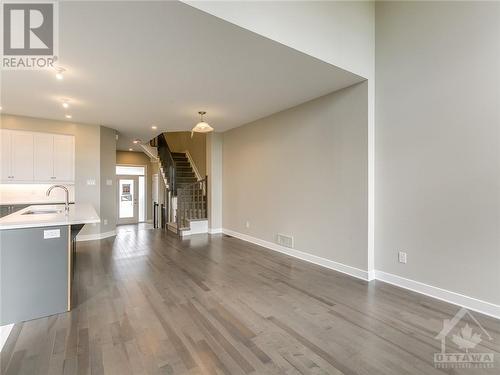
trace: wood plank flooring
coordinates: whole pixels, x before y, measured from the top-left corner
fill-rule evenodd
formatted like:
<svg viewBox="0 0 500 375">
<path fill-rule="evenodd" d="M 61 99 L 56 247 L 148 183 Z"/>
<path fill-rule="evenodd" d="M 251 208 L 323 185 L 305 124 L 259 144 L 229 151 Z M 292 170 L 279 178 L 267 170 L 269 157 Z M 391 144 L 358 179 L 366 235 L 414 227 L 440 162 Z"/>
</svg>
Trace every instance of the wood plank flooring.
<svg viewBox="0 0 500 375">
<path fill-rule="evenodd" d="M 1 374 L 345 374 L 500 374 L 500 321 L 474 314 L 491 336 L 491 341 L 483 334 L 481 342 L 473 351 L 495 353 L 494 369 L 436 369 L 433 363 L 434 352 L 440 352 L 440 342 L 433 337 L 442 329 L 443 319 L 451 319 L 459 308 L 379 282 L 368 283 L 222 235 L 200 235 L 184 240 L 160 230 L 153 230 L 143 226 L 121 226 L 117 238 L 78 243 L 73 312 L 16 324 L 1 355 Z M 461 351 L 448 339 L 448 351 Z"/>
</svg>

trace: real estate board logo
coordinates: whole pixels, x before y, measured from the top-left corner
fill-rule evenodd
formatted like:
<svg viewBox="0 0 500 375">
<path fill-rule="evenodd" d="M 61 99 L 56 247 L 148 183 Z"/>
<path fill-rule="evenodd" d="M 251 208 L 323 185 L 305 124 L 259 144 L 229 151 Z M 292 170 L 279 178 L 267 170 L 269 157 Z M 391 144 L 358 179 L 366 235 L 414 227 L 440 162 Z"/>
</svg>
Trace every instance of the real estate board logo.
<svg viewBox="0 0 500 375">
<path fill-rule="evenodd" d="M 52 68 L 57 59 L 58 47 L 58 9 L 56 1 L 36 1 L 24 2 L 13 0 L 3 0 L 1 9 L 2 13 L 1 18 L 3 22 L 1 43 L 2 41 L 2 69 L 31 70 Z"/>
<path fill-rule="evenodd" d="M 435 338 L 441 341 L 441 352 L 434 354 L 434 365 L 438 368 L 495 368 L 494 353 L 481 351 L 475 348 L 484 341 L 492 341 L 493 339 L 474 316 L 467 309 L 461 308 L 450 321 L 448 318 L 443 321 L 443 328 Z"/>
</svg>

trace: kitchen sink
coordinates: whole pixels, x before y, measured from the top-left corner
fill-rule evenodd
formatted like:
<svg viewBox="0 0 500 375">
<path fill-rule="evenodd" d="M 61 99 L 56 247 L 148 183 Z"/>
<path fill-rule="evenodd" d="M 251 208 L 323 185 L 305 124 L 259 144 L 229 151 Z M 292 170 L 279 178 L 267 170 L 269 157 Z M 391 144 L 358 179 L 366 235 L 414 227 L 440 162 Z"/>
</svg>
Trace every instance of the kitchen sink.
<svg viewBox="0 0 500 375">
<path fill-rule="evenodd" d="M 29 215 L 48 214 L 58 214 L 62 212 L 62 210 L 58 209 L 36 209 L 32 210 L 29 210 L 23 213 L 22 215 Z"/>
</svg>

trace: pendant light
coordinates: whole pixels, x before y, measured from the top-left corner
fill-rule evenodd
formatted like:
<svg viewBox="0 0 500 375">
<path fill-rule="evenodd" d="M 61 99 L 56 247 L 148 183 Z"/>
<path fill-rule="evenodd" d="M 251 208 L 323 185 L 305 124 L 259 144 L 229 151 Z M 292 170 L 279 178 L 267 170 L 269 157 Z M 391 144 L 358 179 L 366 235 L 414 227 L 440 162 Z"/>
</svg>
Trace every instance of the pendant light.
<svg viewBox="0 0 500 375">
<path fill-rule="evenodd" d="M 214 130 L 210 125 L 203 120 L 203 116 L 207 113 L 204 111 L 199 111 L 198 113 L 200 116 L 200 122 L 197 123 L 193 128 L 191 133 L 191 137 L 192 137 L 194 132 L 202 133 L 206 133 L 210 132 Z"/>
</svg>

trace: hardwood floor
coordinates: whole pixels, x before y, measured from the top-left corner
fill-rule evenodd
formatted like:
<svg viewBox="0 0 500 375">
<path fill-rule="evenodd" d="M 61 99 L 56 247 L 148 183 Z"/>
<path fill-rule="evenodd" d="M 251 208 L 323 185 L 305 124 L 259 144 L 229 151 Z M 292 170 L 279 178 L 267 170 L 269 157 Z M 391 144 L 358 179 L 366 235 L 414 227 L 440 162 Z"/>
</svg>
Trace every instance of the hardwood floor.
<svg viewBox="0 0 500 375">
<path fill-rule="evenodd" d="M 459 308 L 379 282 L 368 283 L 222 235 L 200 235 L 183 240 L 165 232 L 144 227 L 121 226 L 117 238 L 78 243 L 74 308 L 72 312 L 16 324 L 1 355 L 1 374 L 329 374 L 500 374 L 500 321 L 474 314 L 492 337 L 490 342 L 483 332 L 481 342 L 473 351 L 495 353 L 494 369 L 436 369 L 433 363 L 434 353 L 440 351 L 440 342 L 434 338 L 442 328 L 443 319 L 451 319 Z M 446 342 L 448 351 L 461 352 L 450 339 Z"/>
</svg>

